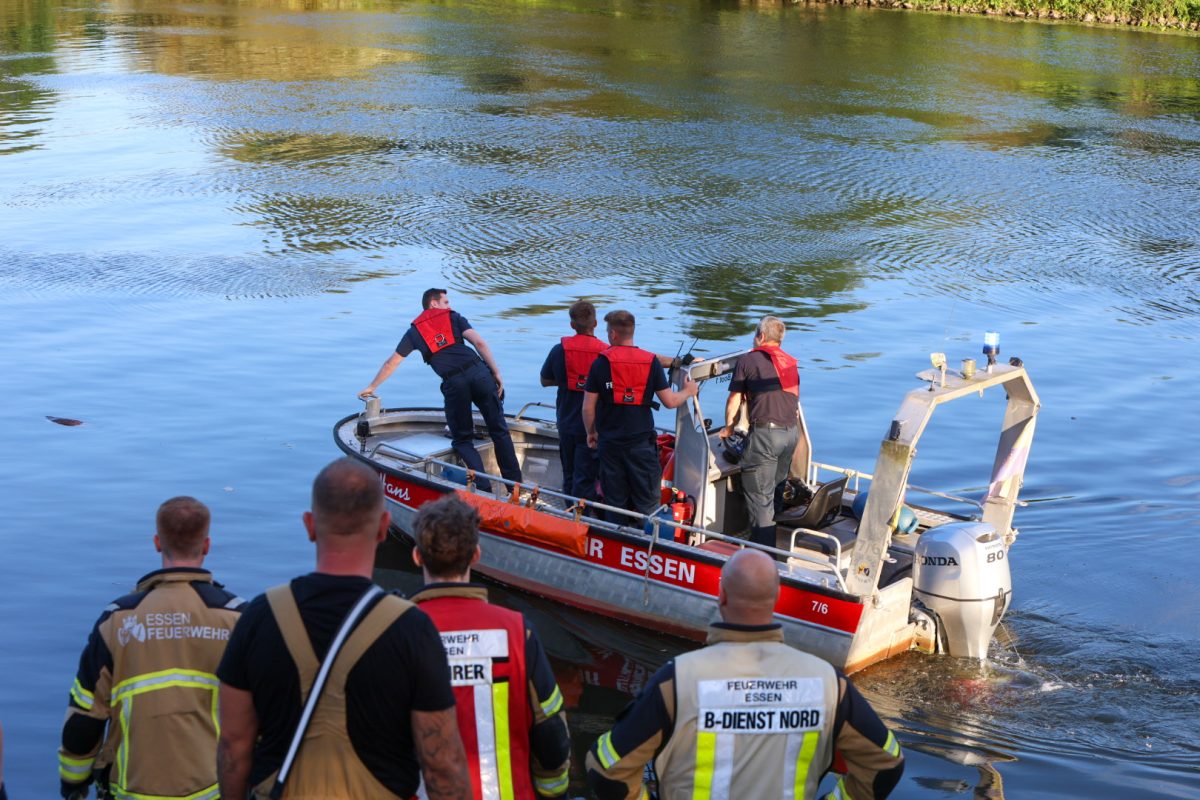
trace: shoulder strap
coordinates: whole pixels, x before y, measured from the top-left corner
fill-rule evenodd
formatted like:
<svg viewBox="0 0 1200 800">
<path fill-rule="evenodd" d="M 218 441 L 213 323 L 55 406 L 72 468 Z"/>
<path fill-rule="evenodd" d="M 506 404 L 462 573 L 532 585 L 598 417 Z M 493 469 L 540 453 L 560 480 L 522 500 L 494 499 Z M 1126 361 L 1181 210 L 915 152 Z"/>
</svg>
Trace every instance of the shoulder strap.
<svg viewBox="0 0 1200 800">
<path fill-rule="evenodd" d="M 303 740 L 314 711 L 326 684 L 331 669 L 356 622 L 361 618 L 366 608 L 375 597 L 384 592 L 378 586 L 371 584 L 346 616 L 331 644 L 307 698 L 298 725 L 270 794 L 272 800 L 277 800 L 282 796 L 285 784 Z M 292 594 L 288 586 L 288 595 Z"/>
<path fill-rule="evenodd" d="M 385 595 L 370 611 L 347 640 L 331 670 L 328 683 L 331 687 L 344 687 L 349 673 L 363 655 L 384 633 L 393 623 L 415 605 L 411 602 L 394 595 Z"/>
<path fill-rule="evenodd" d="M 316 657 L 289 583 L 270 588 L 266 593 L 267 600 L 288 650 L 299 672 L 301 697 L 307 697 L 319 667 L 319 663 Z"/>
</svg>

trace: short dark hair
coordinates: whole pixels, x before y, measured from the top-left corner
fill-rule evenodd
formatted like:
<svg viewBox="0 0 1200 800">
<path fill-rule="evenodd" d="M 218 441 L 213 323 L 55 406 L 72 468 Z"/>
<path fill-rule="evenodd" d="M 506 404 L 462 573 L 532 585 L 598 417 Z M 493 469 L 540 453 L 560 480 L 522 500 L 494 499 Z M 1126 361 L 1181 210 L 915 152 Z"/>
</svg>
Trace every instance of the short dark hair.
<svg viewBox="0 0 1200 800">
<path fill-rule="evenodd" d="M 633 336 L 635 327 L 635 319 L 633 314 L 624 310 L 617 310 L 607 313 L 604 319 L 610 329 L 625 337 Z"/>
<path fill-rule="evenodd" d="M 423 310 L 429 309 L 432 303 L 442 295 L 447 294 L 448 290 L 440 288 L 429 288 L 423 292 L 421 301 Z"/>
<path fill-rule="evenodd" d="M 590 301 L 580 300 L 569 306 L 570 326 L 578 333 L 585 333 L 594 330 L 596 323 L 596 312 L 595 307 Z"/>
<path fill-rule="evenodd" d="M 421 506 L 413 521 L 414 538 L 423 563 L 430 576 L 441 578 L 455 577 L 467 573 L 479 540 L 478 528 L 481 520 L 477 510 L 454 494 L 450 494 Z"/>
<path fill-rule="evenodd" d="M 178 496 L 163 502 L 157 510 L 156 519 L 156 531 L 160 538 L 160 545 L 167 555 L 177 558 L 193 559 L 204 555 L 204 543 L 209 533 L 211 517 L 209 509 L 200 501 L 190 496 Z"/>
<path fill-rule="evenodd" d="M 351 535 L 372 531 L 385 507 L 384 495 L 378 475 L 370 468 L 347 456 L 331 462 L 315 478 L 312 488 L 312 512 L 318 534 Z"/>
</svg>

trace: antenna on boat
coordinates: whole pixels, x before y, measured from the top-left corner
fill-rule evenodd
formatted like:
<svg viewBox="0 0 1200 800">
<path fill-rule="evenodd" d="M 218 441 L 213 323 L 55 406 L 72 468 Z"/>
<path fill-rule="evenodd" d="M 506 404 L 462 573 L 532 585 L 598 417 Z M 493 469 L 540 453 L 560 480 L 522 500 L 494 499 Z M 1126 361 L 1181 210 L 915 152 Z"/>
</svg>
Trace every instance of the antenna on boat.
<svg viewBox="0 0 1200 800">
<path fill-rule="evenodd" d="M 694 360 L 694 356 L 692 355 L 692 351 L 698 341 L 698 336 L 693 339 L 692 343 L 688 348 L 686 353 L 680 358 L 678 352 L 676 357 L 682 366 L 689 366 Z M 682 348 L 682 340 L 681 342 L 681 350 Z"/>
</svg>

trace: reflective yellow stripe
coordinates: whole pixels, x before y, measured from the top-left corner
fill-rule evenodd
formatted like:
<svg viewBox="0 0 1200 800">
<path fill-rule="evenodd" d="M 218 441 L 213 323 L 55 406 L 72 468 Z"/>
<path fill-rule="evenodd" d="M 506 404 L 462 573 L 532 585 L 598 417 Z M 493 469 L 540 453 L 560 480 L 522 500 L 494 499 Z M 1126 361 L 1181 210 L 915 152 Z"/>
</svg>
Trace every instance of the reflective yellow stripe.
<svg viewBox="0 0 1200 800">
<path fill-rule="evenodd" d="M 833 791 L 826 796 L 826 800 L 853 800 L 845 786 L 844 779 L 839 779 Z"/>
<path fill-rule="evenodd" d="M 73 758 L 59 752 L 59 770 L 60 776 L 63 780 L 74 783 L 85 781 L 91 774 L 95 757 L 83 758 Z"/>
<path fill-rule="evenodd" d="M 112 786 L 123 786 L 128 772 L 128 762 L 129 720 L 134 699 L 131 697 L 119 705 L 120 711 L 119 720 L 121 729 L 120 742 L 116 759 L 117 775 L 112 782 Z"/>
<path fill-rule="evenodd" d="M 693 800 L 707 800 L 711 795 L 715 760 L 716 742 L 717 733 L 709 732 L 701 732 L 697 734 L 696 753 L 692 796 Z"/>
<path fill-rule="evenodd" d="M 888 731 L 888 736 L 883 749 L 890 755 L 894 757 L 899 757 L 900 753 L 900 747 L 892 732 Z"/>
<path fill-rule="evenodd" d="M 495 744 L 498 778 L 501 800 L 513 800 L 512 759 L 510 746 L 509 715 L 509 688 L 506 680 L 492 685 L 495 732 Z"/>
<path fill-rule="evenodd" d="M 181 669 L 173 669 L 134 676 L 116 685 L 113 691 L 113 699 L 114 703 L 142 693 L 173 687 L 191 687 L 205 689 L 216 692 L 220 682 L 214 674 L 200 671 Z"/>
<path fill-rule="evenodd" d="M 72 686 L 70 692 L 71 696 L 80 707 L 86 710 L 91 710 L 94 704 L 94 694 L 83 687 L 77 677 Z"/>
<path fill-rule="evenodd" d="M 561 774 L 553 777 L 545 778 L 534 777 L 535 787 L 539 794 L 547 796 L 553 796 L 561 794 L 567 790 L 569 783 L 569 769 L 564 769 Z"/>
<path fill-rule="evenodd" d="M 545 701 L 540 703 L 543 713 L 548 717 L 552 716 L 560 710 L 563 704 L 563 697 L 557 684 L 556 683 L 554 689 L 550 697 Z"/>
<path fill-rule="evenodd" d="M 118 786 L 110 786 L 111 795 L 118 800 L 214 800 L 220 797 L 219 784 L 213 785 L 192 794 L 184 796 L 159 796 L 130 792 Z"/>
<path fill-rule="evenodd" d="M 798 798 L 805 797 L 806 784 L 809 770 L 819 743 L 820 731 L 810 731 L 805 733 L 796 760 L 794 791 L 793 797 Z"/>
<path fill-rule="evenodd" d="M 611 730 L 601 736 L 596 744 L 596 754 L 601 764 L 604 769 L 609 769 L 621 759 L 613 747 L 611 740 Z"/>
</svg>

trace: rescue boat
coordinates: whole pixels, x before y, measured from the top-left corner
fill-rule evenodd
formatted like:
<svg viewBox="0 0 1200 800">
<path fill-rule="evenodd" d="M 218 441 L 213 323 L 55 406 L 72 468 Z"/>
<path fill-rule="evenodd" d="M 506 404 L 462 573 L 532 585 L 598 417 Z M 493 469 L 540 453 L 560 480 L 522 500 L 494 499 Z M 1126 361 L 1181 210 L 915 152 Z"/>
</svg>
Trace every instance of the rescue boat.
<svg viewBox="0 0 1200 800">
<path fill-rule="evenodd" d="M 748 517 L 739 485 L 739 471 L 703 410 L 704 386 L 728 382 L 740 351 L 672 369 L 676 385 L 685 369 L 702 391 L 676 410 L 675 431 L 661 431 L 662 461 L 672 462 L 659 511 L 645 516 L 563 493 L 556 424 L 530 412 L 544 404 L 531 403 L 507 418 L 526 482 L 517 485 L 500 477 L 482 419 L 476 417 L 477 443 L 492 490 L 479 490 L 476 475 L 454 456 L 441 408 L 382 408 L 378 397 L 367 398 L 365 411 L 345 417 L 334 428 L 334 439 L 342 452 L 371 466 L 380 476 L 393 518 L 393 536 L 410 539 L 413 514 L 423 504 L 453 491 L 476 507 L 482 516 L 480 573 L 497 582 L 582 609 L 661 632 L 702 641 L 709 623 L 716 619 L 719 573 L 726 559 L 740 547 L 758 547 L 778 560 L 782 588 L 775 613 L 787 641 L 850 672 L 909 650 L 985 659 L 992 634 L 1012 601 L 1008 554 L 1019 533 L 1013 524 L 1040 401 L 1020 360 L 979 369 L 948 370 L 943 354 L 934 354 L 934 368 L 916 374 L 922 384 L 907 392 L 886 431 L 872 472 L 814 460 L 807 423 L 800 412 L 800 445 L 793 460 L 784 508 L 776 516 L 776 547 L 747 542 Z M 917 446 L 935 411 L 948 403 L 971 399 L 990 391 L 1007 396 L 988 486 L 979 498 L 919 487 L 908 482 Z M 716 413 L 721 419 L 727 394 L 718 388 Z"/>
</svg>

